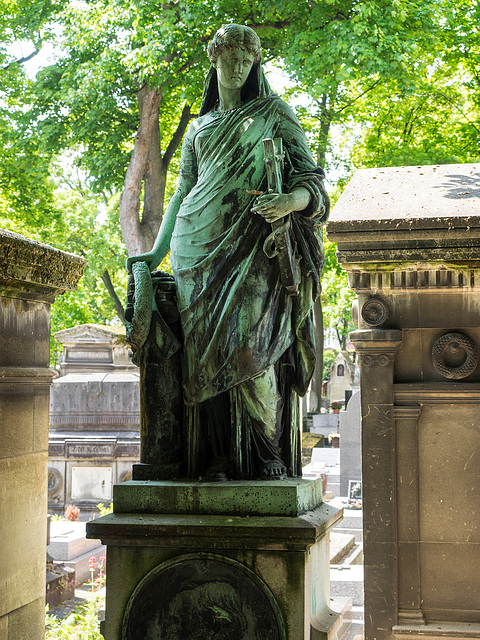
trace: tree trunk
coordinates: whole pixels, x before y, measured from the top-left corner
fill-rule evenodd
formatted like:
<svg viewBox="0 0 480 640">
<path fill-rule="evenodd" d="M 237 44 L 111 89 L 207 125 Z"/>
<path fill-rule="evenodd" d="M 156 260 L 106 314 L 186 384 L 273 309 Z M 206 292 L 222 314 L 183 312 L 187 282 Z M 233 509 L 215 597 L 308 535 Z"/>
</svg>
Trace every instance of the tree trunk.
<svg viewBox="0 0 480 640">
<path fill-rule="evenodd" d="M 158 130 L 159 122 L 159 107 L 161 95 L 156 88 L 151 89 L 146 84 L 138 93 L 140 119 L 139 127 L 135 139 L 135 144 L 125 178 L 124 187 L 120 201 L 119 213 L 122 233 L 129 255 L 143 253 L 151 249 L 155 240 L 156 234 L 150 222 L 143 224 L 140 219 L 140 197 L 143 179 L 146 173 L 149 160 L 153 163 L 148 169 L 153 181 L 153 176 L 158 169 L 156 162 L 160 156 L 160 138 Z M 158 145 L 158 152 L 152 149 L 152 142 Z M 161 221 L 162 211 L 158 211 L 159 217 L 157 231 Z M 151 190 L 148 197 L 153 200 Z"/>
<path fill-rule="evenodd" d="M 114 288 L 108 270 L 105 270 L 101 277 L 109 294 L 113 300 L 115 307 L 116 312 L 122 323 L 126 323 L 125 322 L 124 308 Z"/>
<path fill-rule="evenodd" d="M 151 89 L 146 85 L 138 92 L 138 98 L 140 122 L 131 159 L 126 173 L 123 192 L 120 201 L 120 221 L 122 233 L 129 256 L 150 251 L 156 239 L 163 215 L 165 192 L 169 164 L 182 139 L 188 124 L 192 116 L 189 104 L 184 106 L 178 126 L 166 148 L 162 157 L 159 122 L 159 105 L 162 97 L 157 89 Z M 143 209 L 140 213 L 142 184 L 144 188 Z"/>
<path fill-rule="evenodd" d="M 318 118 L 320 122 L 320 130 L 317 137 L 316 158 L 318 165 L 324 168 L 326 159 L 326 154 L 328 143 L 330 128 L 332 121 L 332 110 L 336 100 L 337 94 L 337 87 L 332 87 L 330 94 L 323 94 L 321 98 L 317 103 L 319 107 L 319 113 Z"/>
<path fill-rule="evenodd" d="M 167 172 L 165 164 L 161 154 L 160 130 L 157 116 L 156 122 L 153 124 L 151 132 L 150 143 L 144 176 L 144 194 L 143 207 L 140 224 L 144 238 L 142 243 L 148 252 L 151 249 L 156 238 L 163 215 Z"/>
</svg>

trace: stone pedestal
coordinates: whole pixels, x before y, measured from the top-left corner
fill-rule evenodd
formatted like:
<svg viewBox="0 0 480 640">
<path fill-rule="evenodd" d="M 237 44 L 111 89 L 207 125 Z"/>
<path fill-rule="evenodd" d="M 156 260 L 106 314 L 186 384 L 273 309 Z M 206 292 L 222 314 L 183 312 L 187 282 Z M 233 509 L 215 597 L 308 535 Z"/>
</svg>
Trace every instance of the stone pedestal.
<svg viewBox="0 0 480 640">
<path fill-rule="evenodd" d="M 44 638 L 45 577 L 47 521 L 47 468 L 49 389 L 54 373 L 49 367 L 50 307 L 56 295 L 75 288 L 86 264 L 83 259 L 28 240 L 20 236 L 0 230 L 0 437 L 1 514 L 0 519 L 0 638 L 7 640 L 40 640 Z"/>
<path fill-rule="evenodd" d="M 365 640 L 398 638 L 477 637 L 480 614 L 480 477 L 478 473 L 480 444 L 478 414 L 480 406 L 480 232 L 479 197 L 480 165 L 452 165 L 359 170 L 338 202 L 328 227 L 328 238 L 338 243 L 338 258 L 348 273 L 350 286 L 358 293 L 358 330 L 350 335 L 359 356 L 361 389 L 365 582 Z"/>
<path fill-rule="evenodd" d="M 209 637 L 206 633 L 222 629 L 225 637 L 234 637 L 229 630 L 234 628 L 239 637 L 255 640 L 313 640 L 339 637 L 344 623 L 342 615 L 330 610 L 329 569 L 329 531 L 342 517 L 342 511 L 321 502 L 321 481 L 288 480 L 275 482 L 227 482 L 223 483 L 181 482 L 130 482 L 114 487 L 114 513 L 87 524 L 87 535 L 107 543 L 107 569 L 108 581 L 105 624 L 103 630 L 106 640 L 186 639 Z"/>
</svg>

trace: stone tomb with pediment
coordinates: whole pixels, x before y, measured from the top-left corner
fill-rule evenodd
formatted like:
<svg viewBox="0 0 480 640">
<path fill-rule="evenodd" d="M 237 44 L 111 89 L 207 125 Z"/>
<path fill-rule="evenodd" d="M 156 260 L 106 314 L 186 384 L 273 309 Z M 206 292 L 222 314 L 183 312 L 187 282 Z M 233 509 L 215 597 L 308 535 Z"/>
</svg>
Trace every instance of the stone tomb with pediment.
<svg viewBox="0 0 480 640">
<path fill-rule="evenodd" d="M 131 478 L 132 463 L 138 461 L 140 453 L 140 424 L 139 377 L 138 368 L 131 363 L 130 347 L 124 342 L 124 329 L 90 324 L 85 324 L 58 332 L 54 335 L 63 348 L 59 363 L 60 375 L 52 383 L 50 407 L 49 464 L 49 511 L 63 513 L 66 505 L 74 504 L 81 509 L 81 519 L 88 519 L 89 515 L 98 514 L 96 503 L 110 504 L 114 484 Z"/>
</svg>

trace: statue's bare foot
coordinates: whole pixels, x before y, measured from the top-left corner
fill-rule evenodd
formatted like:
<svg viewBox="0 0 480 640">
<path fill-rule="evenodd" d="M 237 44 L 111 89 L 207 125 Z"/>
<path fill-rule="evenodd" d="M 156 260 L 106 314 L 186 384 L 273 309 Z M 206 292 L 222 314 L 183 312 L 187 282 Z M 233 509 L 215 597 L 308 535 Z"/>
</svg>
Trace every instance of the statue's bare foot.
<svg viewBox="0 0 480 640">
<path fill-rule="evenodd" d="M 261 467 L 259 474 L 259 478 L 263 480 L 278 480 L 285 479 L 287 473 L 286 468 L 281 461 L 275 460 L 265 462 Z"/>
</svg>

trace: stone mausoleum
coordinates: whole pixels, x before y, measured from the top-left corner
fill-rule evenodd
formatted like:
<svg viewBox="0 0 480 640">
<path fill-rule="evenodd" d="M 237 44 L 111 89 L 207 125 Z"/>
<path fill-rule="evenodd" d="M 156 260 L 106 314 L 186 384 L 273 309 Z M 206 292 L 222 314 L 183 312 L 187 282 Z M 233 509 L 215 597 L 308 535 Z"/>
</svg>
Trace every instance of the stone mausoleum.
<svg viewBox="0 0 480 640">
<path fill-rule="evenodd" d="M 339 352 L 330 367 L 328 374 L 328 380 L 325 385 L 326 391 L 327 407 L 329 407 L 334 403 L 343 403 L 345 406 L 345 400 L 352 394 L 352 387 L 355 381 L 355 363 L 349 353 L 345 350 Z"/>
<path fill-rule="evenodd" d="M 84 520 L 99 513 L 95 506 L 100 502 L 108 504 L 112 498 L 113 485 L 131 478 L 132 464 L 140 459 L 140 411 L 138 366 L 132 365 L 130 347 L 126 344 L 124 328 L 85 324 L 58 332 L 54 336 L 62 344 L 63 350 L 59 363 L 60 373 L 51 386 L 48 485 L 49 513 L 63 513 L 67 504 L 74 504 L 80 508 L 80 518 Z"/>
<path fill-rule="evenodd" d="M 358 329 L 350 337 L 360 361 L 365 591 L 365 640 L 426 640 L 480 637 L 480 177 L 480 164 L 377 168 L 357 171 L 336 205 L 327 228 L 328 238 L 338 244 L 338 259 L 348 272 L 350 286 L 358 295 Z"/>
</svg>

